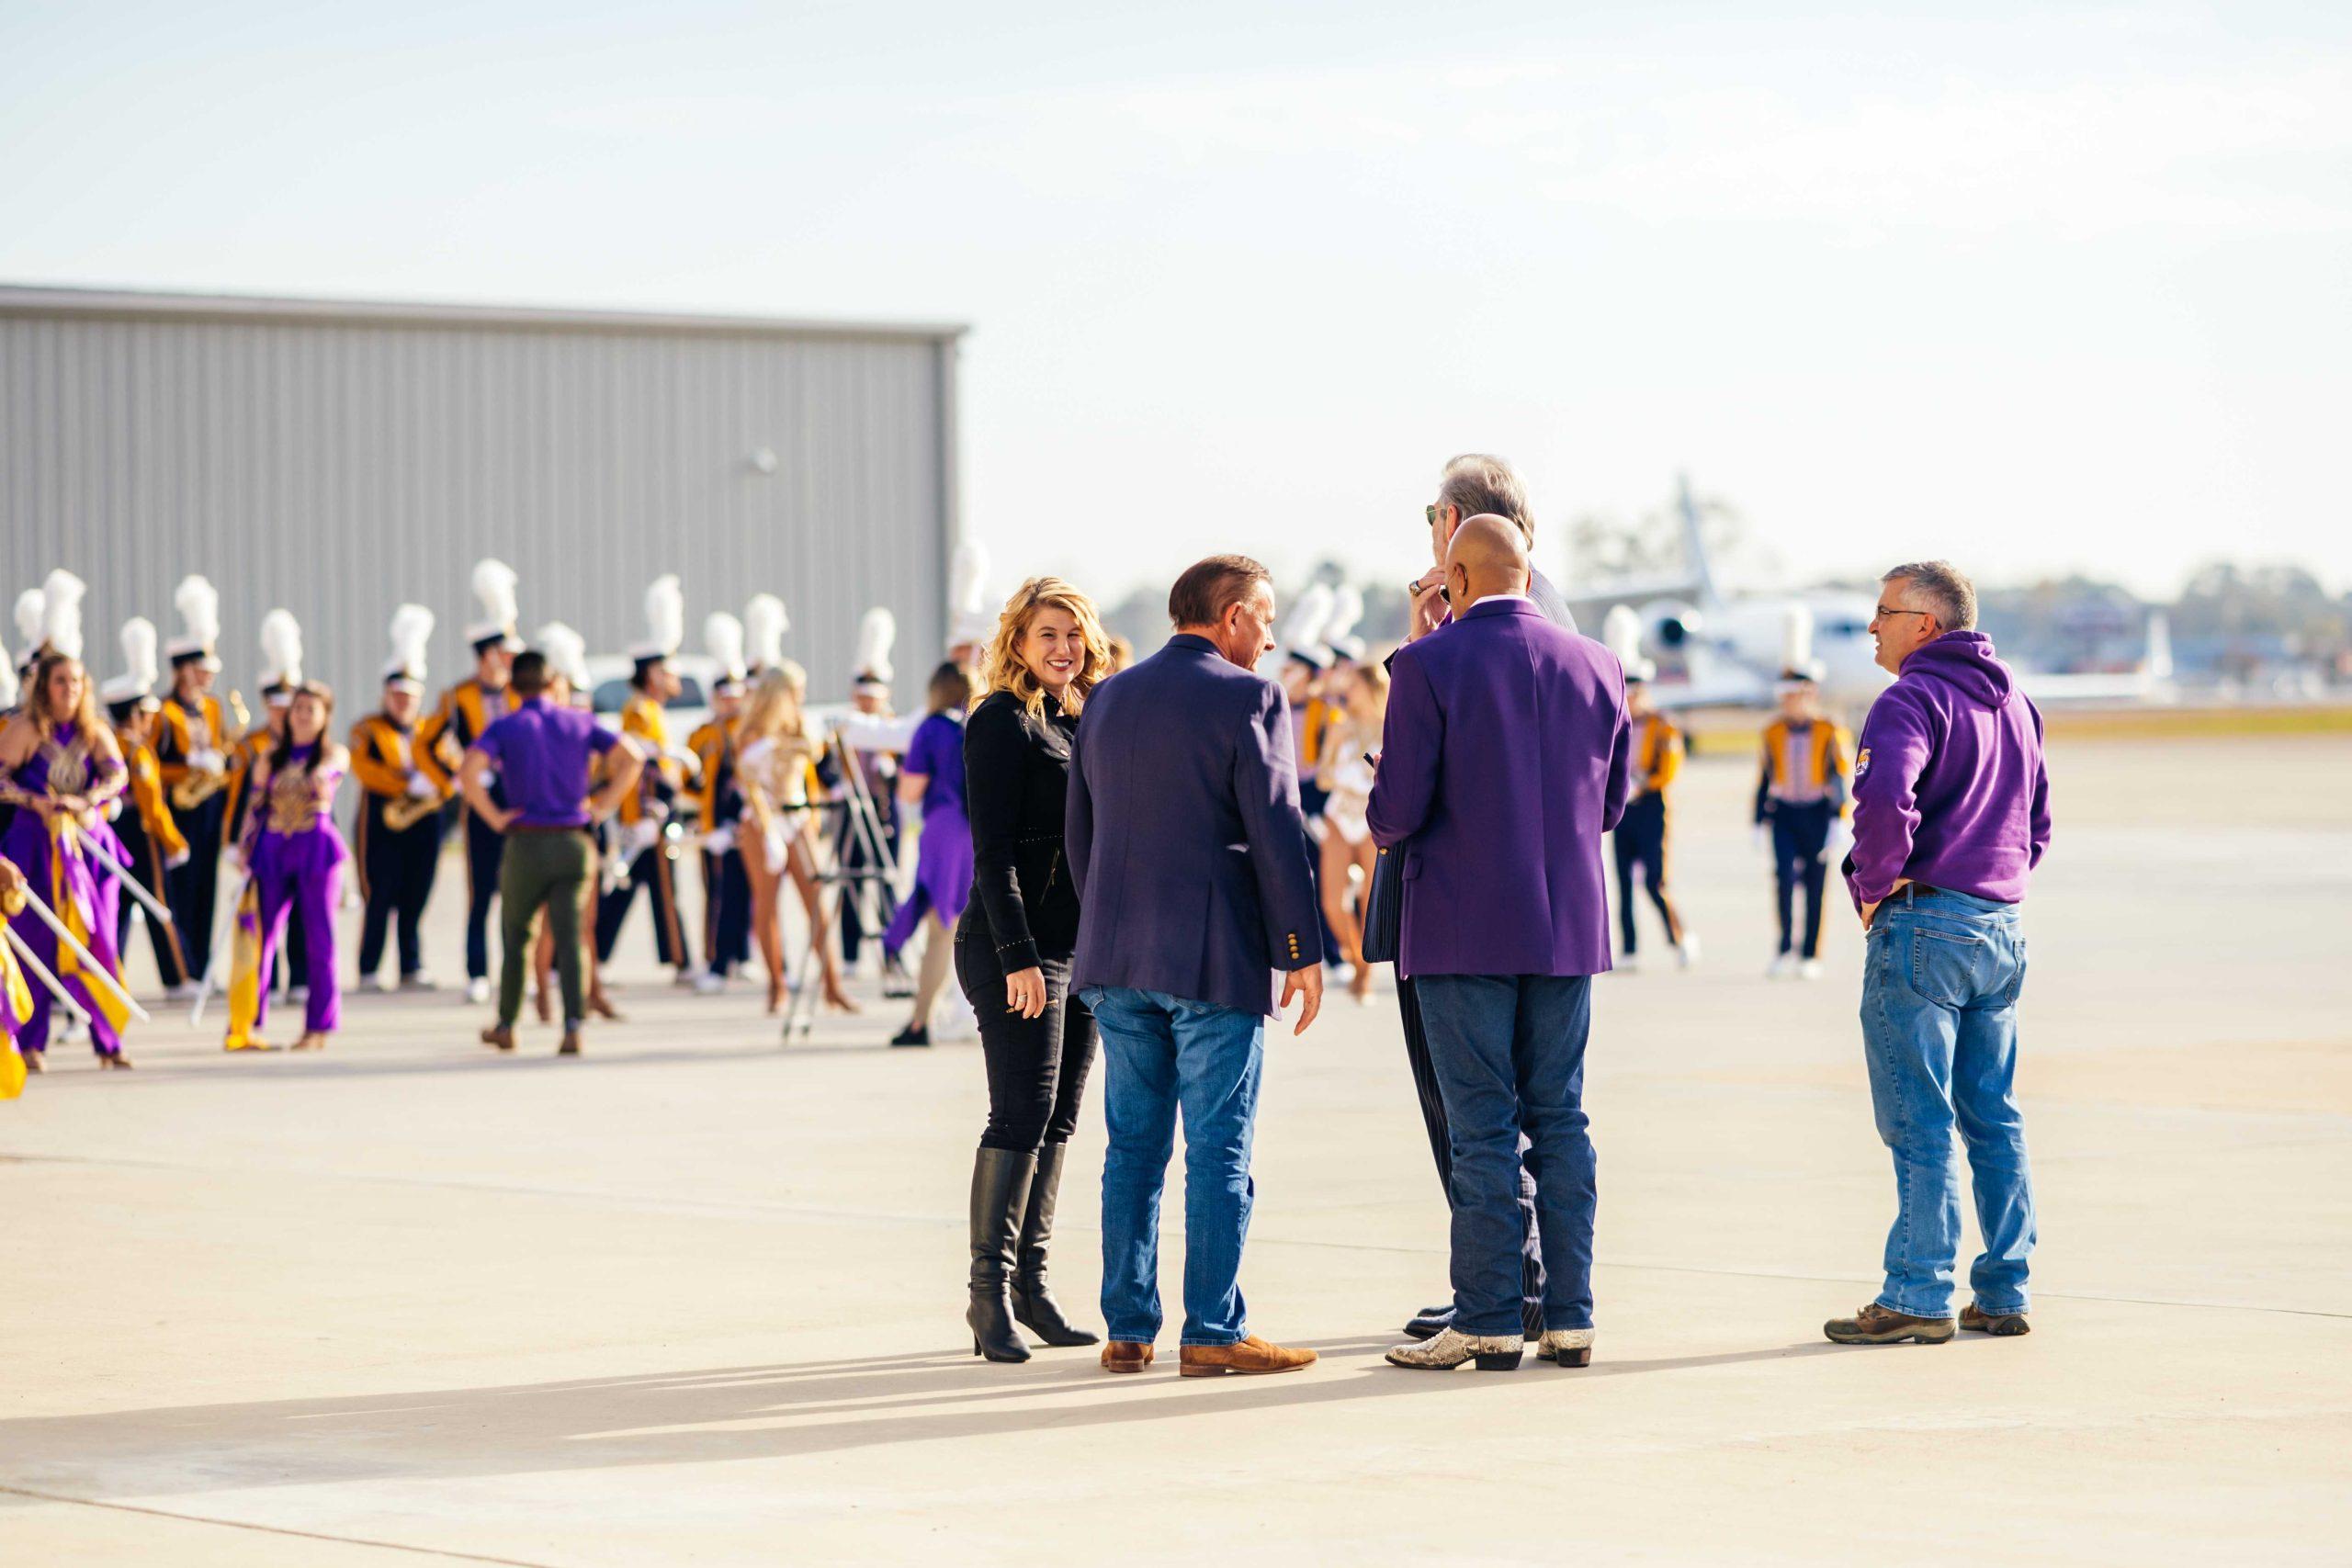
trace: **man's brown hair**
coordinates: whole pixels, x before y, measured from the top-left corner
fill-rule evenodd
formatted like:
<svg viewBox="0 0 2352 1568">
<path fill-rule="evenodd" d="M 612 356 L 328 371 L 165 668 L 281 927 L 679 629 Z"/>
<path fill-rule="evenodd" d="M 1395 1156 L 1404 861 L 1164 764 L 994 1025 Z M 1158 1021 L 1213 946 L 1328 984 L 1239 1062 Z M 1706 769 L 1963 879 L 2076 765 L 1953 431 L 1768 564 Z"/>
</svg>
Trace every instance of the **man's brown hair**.
<svg viewBox="0 0 2352 1568">
<path fill-rule="evenodd" d="M 1268 569 L 1254 559 L 1235 553 L 1209 557 L 1184 570 L 1171 587 L 1168 610 L 1174 626 L 1213 626 L 1221 622 L 1227 609 L 1250 595 L 1259 584 L 1272 581 Z"/>
</svg>

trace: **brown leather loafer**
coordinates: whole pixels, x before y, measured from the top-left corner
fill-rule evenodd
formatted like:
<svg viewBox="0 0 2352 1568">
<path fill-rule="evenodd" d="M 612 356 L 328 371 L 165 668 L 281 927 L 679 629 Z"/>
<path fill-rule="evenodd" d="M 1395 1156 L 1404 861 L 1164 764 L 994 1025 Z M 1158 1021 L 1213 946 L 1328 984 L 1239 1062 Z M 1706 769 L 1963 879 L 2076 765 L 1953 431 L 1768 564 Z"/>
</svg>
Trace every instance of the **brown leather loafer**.
<svg viewBox="0 0 2352 1568">
<path fill-rule="evenodd" d="M 1973 1300 L 1962 1309 L 1957 1325 L 1961 1330 L 1984 1333 L 1995 1337 L 2018 1337 L 2030 1333 L 2030 1329 L 2025 1314 L 1985 1314 Z"/>
<path fill-rule="evenodd" d="M 1839 1344 L 1883 1345 L 1908 1342 L 1940 1344 L 1949 1342 L 1956 1333 L 1952 1317 L 1923 1317 L 1894 1312 L 1874 1302 L 1863 1308 L 1852 1317 L 1830 1320 L 1823 1325 L 1826 1337 Z"/>
<path fill-rule="evenodd" d="M 1317 1356 L 1312 1349 L 1283 1348 L 1251 1335 L 1234 1344 L 1216 1346 L 1182 1346 L 1180 1352 L 1180 1375 L 1185 1377 L 1220 1376 L 1228 1373 L 1258 1375 L 1294 1371 L 1316 1362 Z"/>
<path fill-rule="evenodd" d="M 1154 1358 L 1154 1347 L 1148 1343 L 1115 1341 L 1105 1343 L 1100 1356 L 1101 1366 L 1106 1372 L 1130 1374 L 1142 1372 L 1148 1368 Z"/>
<path fill-rule="evenodd" d="M 515 1048 L 512 1029 L 500 1025 L 482 1030 L 480 1037 L 482 1043 L 503 1052 L 511 1052 Z"/>
</svg>

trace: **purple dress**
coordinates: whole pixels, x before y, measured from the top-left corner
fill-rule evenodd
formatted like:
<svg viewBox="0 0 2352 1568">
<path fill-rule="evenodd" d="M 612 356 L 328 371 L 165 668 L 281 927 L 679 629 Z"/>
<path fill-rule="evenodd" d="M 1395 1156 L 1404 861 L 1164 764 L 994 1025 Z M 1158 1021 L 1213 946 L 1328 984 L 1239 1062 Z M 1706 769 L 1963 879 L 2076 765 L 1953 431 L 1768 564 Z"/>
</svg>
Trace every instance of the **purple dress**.
<svg viewBox="0 0 2352 1568">
<path fill-rule="evenodd" d="M 332 815 L 331 803 L 347 765 L 342 758 L 322 766 L 320 743 L 294 748 L 287 761 L 273 771 L 266 799 L 253 802 L 254 823 L 248 839 L 247 864 L 256 899 L 251 917 L 258 923 L 260 974 L 267 975 L 290 915 L 301 922 L 304 937 L 306 1032 L 332 1032 L 339 1025 L 339 986 L 335 958 L 334 920 L 349 852 Z M 266 1021 L 268 998 L 265 989 L 254 999 L 251 1026 Z M 232 998 L 232 1030 L 237 1029 L 237 1010 Z M 238 919 L 250 918 L 241 908 Z"/>
<path fill-rule="evenodd" d="M 934 912 L 952 931 L 970 897 L 974 871 L 974 852 L 964 797 L 963 716 L 943 712 L 932 715 L 916 730 L 901 765 L 901 773 L 926 777 L 914 890 L 899 908 L 884 936 L 885 953 L 895 955 L 904 947 L 926 914 Z"/>
<path fill-rule="evenodd" d="M 77 930 L 81 941 L 119 984 L 121 966 L 115 938 L 120 893 L 111 874 L 97 867 L 71 835 L 62 839 L 40 812 L 28 804 L 16 812 L 0 851 L 26 874 L 32 892 Z M 120 761 L 95 750 L 95 740 L 74 728 L 62 729 L 15 772 L 9 784 L 21 795 L 33 797 L 82 794 L 123 770 Z M 123 1009 L 101 985 L 60 964 L 59 942 L 52 931 L 29 907 L 10 919 L 10 926 L 91 1018 L 93 1045 L 102 1057 L 119 1055 Z M 34 1005 L 17 1041 L 21 1051 L 38 1052 L 45 1049 L 53 998 L 44 981 L 27 974 Z M 122 864 L 127 852 L 110 828 L 101 822 L 94 829 L 75 829 Z"/>
</svg>

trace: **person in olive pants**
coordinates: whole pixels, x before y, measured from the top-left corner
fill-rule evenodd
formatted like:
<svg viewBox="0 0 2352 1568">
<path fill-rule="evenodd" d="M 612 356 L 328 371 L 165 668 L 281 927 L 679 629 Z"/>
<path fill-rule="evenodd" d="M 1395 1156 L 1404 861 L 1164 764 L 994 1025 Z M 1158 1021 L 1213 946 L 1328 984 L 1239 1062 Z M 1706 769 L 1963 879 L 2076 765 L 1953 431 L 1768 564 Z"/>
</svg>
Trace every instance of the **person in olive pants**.
<svg viewBox="0 0 2352 1568">
<path fill-rule="evenodd" d="M 583 898 L 594 862 L 588 829 L 594 818 L 608 815 L 633 786 L 644 764 L 633 743 L 598 726 L 590 713 L 549 702 L 549 664 L 536 649 L 516 657 L 510 680 L 522 704 L 489 726 L 467 753 L 458 781 L 469 805 L 505 839 L 500 874 L 503 952 L 497 1023 L 481 1035 L 484 1043 L 512 1051 L 541 905 L 549 905 L 565 1017 L 560 1055 L 578 1055 L 584 1008 L 580 922 Z M 590 783 L 597 760 L 612 752 L 601 786 L 591 795 Z M 495 768 L 506 804 L 492 799 L 488 782 Z"/>
</svg>

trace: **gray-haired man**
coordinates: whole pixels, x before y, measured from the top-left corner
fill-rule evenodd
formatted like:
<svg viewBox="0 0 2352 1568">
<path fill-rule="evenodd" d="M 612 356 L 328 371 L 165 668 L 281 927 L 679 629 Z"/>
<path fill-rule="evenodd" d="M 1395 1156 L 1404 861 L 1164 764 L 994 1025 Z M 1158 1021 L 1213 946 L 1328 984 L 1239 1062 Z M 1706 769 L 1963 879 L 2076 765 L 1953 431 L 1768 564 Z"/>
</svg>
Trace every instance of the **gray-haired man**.
<svg viewBox="0 0 2352 1568">
<path fill-rule="evenodd" d="M 1860 738 L 1853 773 L 1853 846 L 1842 867 L 1867 934 L 1861 1018 L 1877 1130 L 1894 1157 L 1899 1211 L 1885 1245 L 1883 1290 L 1854 1316 L 1828 1321 L 1826 1337 L 1842 1344 L 1944 1343 L 1956 1330 L 1950 1308 L 1961 1236 L 1961 1201 L 1952 1148 L 1955 1132 L 1966 1148 L 1984 1249 L 1970 1271 L 1973 1298 L 1956 1326 L 2007 1337 L 2027 1332 L 2027 1265 L 2037 1230 L 2020 1113 L 2015 1100 L 2016 1008 L 2027 964 L 2018 908 L 2052 833 L 2041 716 L 1975 625 L 1975 594 L 1967 579 L 1945 561 L 1901 565 L 1885 574 L 1871 627 L 1880 665 L 1898 677 L 1872 704 Z"/>
</svg>

